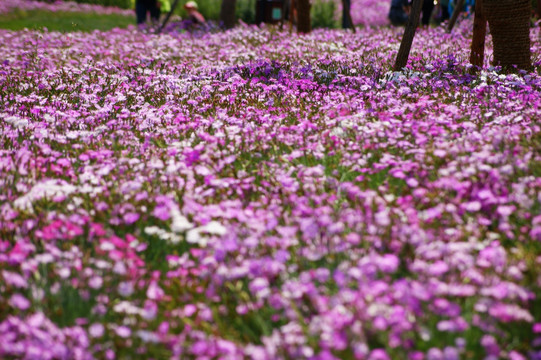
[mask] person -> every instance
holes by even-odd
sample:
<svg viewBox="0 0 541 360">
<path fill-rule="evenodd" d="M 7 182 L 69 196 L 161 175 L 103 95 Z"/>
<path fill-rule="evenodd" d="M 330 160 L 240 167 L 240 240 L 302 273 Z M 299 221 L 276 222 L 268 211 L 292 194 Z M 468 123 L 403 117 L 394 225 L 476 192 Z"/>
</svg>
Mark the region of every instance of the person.
<svg viewBox="0 0 541 360">
<path fill-rule="evenodd" d="M 388 17 L 391 22 L 391 24 L 397 26 L 401 25 L 405 25 L 408 19 L 407 11 L 409 7 L 409 0 L 391 0 L 391 5 Z"/>
<path fill-rule="evenodd" d="M 138 25 L 144 24 L 147 18 L 147 14 L 150 13 L 150 18 L 153 23 L 158 23 L 160 15 L 160 9 L 158 0 L 136 0 L 136 20 Z"/>
<path fill-rule="evenodd" d="M 437 14 L 436 21 L 440 23 L 444 21 L 449 20 L 450 16 L 449 9 L 449 0 L 438 0 L 437 9 Z"/>
<path fill-rule="evenodd" d="M 475 0 L 465 0 L 464 4 L 464 8 L 461 10 L 464 11 L 469 15 L 467 16 L 471 15 L 475 8 Z M 456 6 L 456 4 L 457 0 L 450 0 L 448 4 L 448 11 L 451 15 L 453 13 Z"/>
<path fill-rule="evenodd" d="M 184 5 L 184 9 L 187 11 L 188 15 L 187 19 L 189 23 L 193 26 L 196 26 L 205 24 L 205 19 L 202 14 L 198 11 L 198 6 L 196 2 L 194 1 L 189 1 Z"/>
<path fill-rule="evenodd" d="M 403 25 L 407 22 L 409 9 L 410 9 L 411 1 L 405 0 L 391 0 L 391 8 L 388 16 L 390 20 L 393 25 Z M 434 6 L 433 0 L 423 0 L 422 7 L 422 12 L 421 23 L 425 26 L 429 24 L 432 13 Z"/>
<path fill-rule="evenodd" d="M 422 15 L 421 22 L 423 26 L 428 26 L 429 24 L 432 13 L 435 6 L 433 0 L 425 0 L 423 1 L 422 10 Z"/>
</svg>

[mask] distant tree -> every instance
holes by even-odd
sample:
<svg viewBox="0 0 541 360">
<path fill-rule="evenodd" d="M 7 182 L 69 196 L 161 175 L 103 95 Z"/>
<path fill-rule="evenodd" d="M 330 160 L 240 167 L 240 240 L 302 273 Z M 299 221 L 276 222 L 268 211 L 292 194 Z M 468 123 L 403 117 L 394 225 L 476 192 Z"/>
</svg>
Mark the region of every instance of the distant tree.
<svg viewBox="0 0 541 360">
<path fill-rule="evenodd" d="M 236 0 L 222 0 L 220 15 L 220 21 L 226 29 L 232 28 L 235 24 L 236 20 L 235 18 Z"/>
<path fill-rule="evenodd" d="M 311 30 L 310 6 L 310 0 L 296 0 L 297 10 L 297 28 L 299 33 L 309 33 Z"/>
</svg>

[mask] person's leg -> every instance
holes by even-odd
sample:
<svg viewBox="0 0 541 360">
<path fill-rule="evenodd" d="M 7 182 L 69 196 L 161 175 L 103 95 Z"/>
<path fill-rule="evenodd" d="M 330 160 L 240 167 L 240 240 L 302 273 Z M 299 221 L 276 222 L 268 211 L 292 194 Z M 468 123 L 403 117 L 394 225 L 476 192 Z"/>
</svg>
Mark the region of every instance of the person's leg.
<svg viewBox="0 0 541 360">
<path fill-rule="evenodd" d="M 146 19 L 147 7 L 145 1 L 141 0 L 137 0 L 139 1 L 136 1 L 136 15 L 137 25 L 145 23 Z"/>
<path fill-rule="evenodd" d="M 405 14 L 405 13 L 401 7 L 396 7 L 392 6 L 390 10 L 388 17 L 391 22 L 392 25 L 397 26 L 403 25 L 407 22 L 408 18 L 407 14 Z"/>
<path fill-rule="evenodd" d="M 149 7 L 150 9 L 150 15 L 152 22 L 156 22 L 155 23 L 159 22 L 159 18 L 161 13 L 160 7 L 158 5 L 158 1 L 156 0 L 152 2 L 151 2 Z"/>
<path fill-rule="evenodd" d="M 429 24 L 432 13 L 434 6 L 433 0 L 425 0 L 423 1 L 422 12 L 422 23 L 423 25 L 427 25 Z"/>
<path fill-rule="evenodd" d="M 448 19 L 450 18 L 449 9 L 448 5 L 442 5 L 442 7 L 441 12 L 442 10 L 441 21 L 449 20 Z"/>
</svg>

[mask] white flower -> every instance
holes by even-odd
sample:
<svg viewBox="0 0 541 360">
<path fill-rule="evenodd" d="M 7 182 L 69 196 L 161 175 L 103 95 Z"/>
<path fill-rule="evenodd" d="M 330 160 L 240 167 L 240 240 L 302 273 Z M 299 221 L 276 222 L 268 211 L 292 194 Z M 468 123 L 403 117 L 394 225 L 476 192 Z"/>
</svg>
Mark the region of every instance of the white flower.
<svg viewBox="0 0 541 360">
<path fill-rule="evenodd" d="M 49 179 L 36 183 L 29 192 L 15 200 L 13 204 L 15 208 L 22 210 L 32 211 L 33 207 L 32 205 L 34 201 L 44 198 L 51 198 L 67 196 L 73 193 L 77 190 L 77 187 L 70 184 L 62 180 L 53 179 Z"/>
<path fill-rule="evenodd" d="M 26 119 L 15 116 L 7 116 L 9 117 L 5 118 L 5 122 L 12 125 L 16 128 L 23 128 L 27 126 L 28 126 L 28 120 Z"/>
<path fill-rule="evenodd" d="M 171 229 L 172 231 L 177 233 L 186 231 L 193 228 L 193 224 L 189 222 L 187 218 L 181 214 L 179 210 L 174 208 L 172 209 L 171 210 L 171 214 L 172 220 Z"/>
<path fill-rule="evenodd" d="M 227 229 L 221 224 L 215 221 L 211 221 L 206 225 L 200 228 L 201 230 L 211 234 L 222 236 L 227 232 Z"/>
<path fill-rule="evenodd" d="M 189 243 L 198 244 L 202 247 L 205 247 L 207 244 L 207 240 L 206 238 L 201 236 L 200 228 L 194 228 L 196 229 L 189 230 L 186 235 L 186 241 Z"/>
</svg>

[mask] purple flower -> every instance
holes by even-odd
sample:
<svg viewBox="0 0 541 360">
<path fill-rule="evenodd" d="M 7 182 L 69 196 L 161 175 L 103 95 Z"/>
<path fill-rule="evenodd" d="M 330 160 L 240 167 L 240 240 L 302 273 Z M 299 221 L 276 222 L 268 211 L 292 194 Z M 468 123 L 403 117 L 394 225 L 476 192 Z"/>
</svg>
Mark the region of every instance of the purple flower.
<svg viewBox="0 0 541 360">
<path fill-rule="evenodd" d="M 25 297 L 22 295 L 18 293 L 12 295 L 9 301 L 11 306 L 21 310 L 27 310 L 31 305 L 30 301 Z"/>
<path fill-rule="evenodd" d="M 129 225 L 134 223 L 139 219 L 140 215 L 136 213 L 131 212 L 126 214 L 123 217 L 125 223 Z"/>
<path fill-rule="evenodd" d="M 130 336 L 131 334 L 131 329 L 126 326 L 118 326 L 115 330 L 115 332 L 119 337 L 126 338 Z"/>
<path fill-rule="evenodd" d="M 382 271 L 387 273 L 391 273 L 395 272 L 398 268 L 400 261 L 396 255 L 392 254 L 386 254 L 384 255 L 378 259 L 378 266 L 381 270 Z"/>
<path fill-rule="evenodd" d="M 510 360 L 526 360 L 527 358 L 523 355 L 518 352 L 513 350 L 514 351 L 510 351 L 508 356 Z"/>
<path fill-rule="evenodd" d="M 3 278 L 6 284 L 17 287 L 18 288 L 27 288 L 28 284 L 26 279 L 21 276 L 20 274 L 3 270 L 2 273 Z"/>
<path fill-rule="evenodd" d="M 159 205 L 155 207 L 152 214 L 153 214 L 153 216 L 163 221 L 166 221 L 171 217 L 170 212 L 167 206 L 161 205 Z"/>
<path fill-rule="evenodd" d="M 157 283 L 153 281 L 148 286 L 146 294 L 149 299 L 156 300 L 160 300 L 164 295 L 164 290 L 159 287 Z"/>
<path fill-rule="evenodd" d="M 427 352 L 427 356 L 426 359 L 429 360 L 444 360 L 444 354 L 441 349 L 436 348 L 432 348 Z"/>
<path fill-rule="evenodd" d="M 381 349 L 376 349 L 372 350 L 368 357 L 368 360 L 389 360 L 391 359 L 385 350 Z"/>
<path fill-rule="evenodd" d="M 481 204 L 479 201 L 472 201 L 470 202 L 464 203 L 464 205 L 463 206 L 466 211 L 472 212 L 476 212 L 480 210 L 482 205 Z"/>
<path fill-rule="evenodd" d="M 94 289 L 100 289 L 103 284 L 103 279 L 99 276 L 95 276 L 91 278 L 88 283 L 89 287 L 90 287 Z"/>
<path fill-rule="evenodd" d="M 446 360 L 458 360 L 460 359 L 460 355 L 458 350 L 454 347 L 448 346 L 444 348 L 443 353 L 443 359 Z"/>
<path fill-rule="evenodd" d="M 91 325 L 88 330 L 90 336 L 94 338 L 97 338 L 103 336 L 104 332 L 104 327 L 102 324 L 98 323 L 95 323 Z"/>
</svg>

